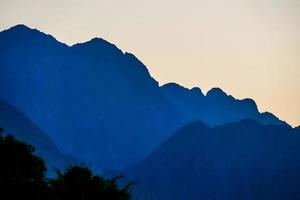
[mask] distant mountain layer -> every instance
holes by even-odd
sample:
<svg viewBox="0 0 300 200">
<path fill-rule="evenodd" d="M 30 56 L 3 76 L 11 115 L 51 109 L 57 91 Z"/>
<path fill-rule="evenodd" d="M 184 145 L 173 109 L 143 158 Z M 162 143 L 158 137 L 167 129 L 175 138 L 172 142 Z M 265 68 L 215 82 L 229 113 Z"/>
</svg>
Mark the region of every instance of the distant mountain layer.
<svg viewBox="0 0 300 200">
<path fill-rule="evenodd" d="M 152 200 L 180 200 L 184 199 L 195 200 L 201 199 L 203 200 L 220 199 L 227 200 L 254 199 L 258 200 L 273 199 L 284 199 L 295 200 L 300 199 L 300 156 L 300 130 L 291 128 L 286 126 L 279 126 L 275 125 L 265 126 L 261 125 L 256 122 L 248 120 L 244 120 L 237 123 L 228 124 L 211 128 L 201 122 L 193 122 L 180 129 L 159 148 L 141 163 L 122 172 L 128 179 L 136 181 L 133 191 L 135 199 Z"/>
<path fill-rule="evenodd" d="M 77 159 L 71 156 L 62 154 L 57 148 L 51 139 L 47 136 L 37 127 L 22 113 L 2 100 L 0 98 L 0 127 L 4 129 L 4 134 L 11 134 L 15 137 L 32 145 L 36 148 L 36 154 L 45 160 L 50 175 L 54 175 L 55 169 L 59 169 L 64 170 L 68 166 L 79 162 Z"/>
<path fill-rule="evenodd" d="M 181 86 L 169 84 L 162 87 L 151 77 L 146 67 L 133 55 L 129 53 L 124 53 L 114 45 L 102 39 L 96 38 L 84 43 L 68 46 L 59 42 L 51 36 L 22 25 L 18 25 L 0 33 L 0 97 L 23 113 L 46 134 L 52 139 L 62 152 L 74 155 L 87 162 L 94 169 L 100 170 L 106 168 L 122 168 L 141 160 L 155 149 L 177 129 L 186 123 L 195 120 L 201 120 L 211 125 L 216 125 L 247 118 L 254 119 L 264 124 L 286 124 L 270 114 L 260 114 L 257 110 L 254 100 L 236 100 L 219 89 L 213 89 L 204 97 L 199 89 L 185 90 Z"/>
<path fill-rule="evenodd" d="M 190 90 L 179 85 L 175 83 L 164 84 L 160 89 L 165 96 L 173 105 L 179 112 L 187 121 L 192 121 L 199 120 L 204 122 L 212 126 L 220 125 L 225 123 L 232 122 L 237 122 L 243 119 L 252 119 L 262 124 L 272 124 L 285 125 L 289 126 L 286 122 L 279 120 L 277 117 L 270 113 L 261 113 L 258 111 L 256 103 L 251 99 L 247 99 L 239 100 L 227 94 L 219 88 L 212 88 L 205 96 L 199 88 L 193 88 Z"/>
</svg>

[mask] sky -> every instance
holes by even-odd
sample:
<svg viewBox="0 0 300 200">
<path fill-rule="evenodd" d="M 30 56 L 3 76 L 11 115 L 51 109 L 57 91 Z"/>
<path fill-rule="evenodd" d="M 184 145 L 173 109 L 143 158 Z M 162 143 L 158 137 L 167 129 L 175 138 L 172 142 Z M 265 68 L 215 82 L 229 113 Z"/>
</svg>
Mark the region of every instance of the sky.
<svg viewBox="0 0 300 200">
<path fill-rule="evenodd" d="M 170 82 L 176 82 L 188 88 L 200 87 L 205 94 L 211 87 L 219 87 L 229 94 L 240 99 L 250 97 L 256 101 L 261 112 L 269 111 L 294 126 L 300 125 L 300 0 L 294 0 L 169 0 L 106 0 L 4 0 L 0 0 L 0 30 L 6 29 L 17 24 L 24 24 L 52 35 L 60 41 L 70 45 L 99 37 L 115 44 L 124 51 L 133 53 L 146 65 L 151 74 L 161 85 Z"/>
</svg>

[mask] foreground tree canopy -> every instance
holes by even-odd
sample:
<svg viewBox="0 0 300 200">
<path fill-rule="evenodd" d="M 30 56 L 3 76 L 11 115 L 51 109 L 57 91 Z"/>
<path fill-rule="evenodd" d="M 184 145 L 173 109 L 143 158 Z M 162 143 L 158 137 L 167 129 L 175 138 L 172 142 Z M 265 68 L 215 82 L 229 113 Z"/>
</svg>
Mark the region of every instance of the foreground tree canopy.
<svg viewBox="0 0 300 200">
<path fill-rule="evenodd" d="M 80 166 L 73 166 L 67 169 L 64 173 L 57 171 L 57 179 L 47 179 L 45 176 L 47 170 L 45 166 L 44 161 L 33 154 L 35 150 L 33 146 L 17 140 L 12 135 L 2 136 L 3 129 L 0 128 L 0 199 L 27 199 L 36 200 L 41 199 L 45 200 L 49 199 L 62 200 L 91 200 L 96 199 L 123 200 L 131 199 L 128 191 L 130 184 L 120 189 L 117 185 L 118 178 L 107 180 L 101 177 L 93 175 L 93 174 L 88 168 Z"/>
</svg>

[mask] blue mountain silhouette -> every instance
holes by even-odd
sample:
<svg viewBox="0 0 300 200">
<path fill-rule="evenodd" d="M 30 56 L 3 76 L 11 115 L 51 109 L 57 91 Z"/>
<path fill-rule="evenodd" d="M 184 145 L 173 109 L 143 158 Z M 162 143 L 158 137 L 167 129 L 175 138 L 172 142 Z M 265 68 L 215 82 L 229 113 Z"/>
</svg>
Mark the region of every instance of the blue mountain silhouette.
<svg viewBox="0 0 300 200">
<path fill-rule="evenodd" d="M 236 100 L 219 89 L 212 89 L 205 97 L 198 88 L 187 90 L 178 85 L 170 84 L 160 87 L 157 81 L 151 77 L 145 65 L 130 53 L 124 53 L 114 45 L 102 39 L 96 38 L 84 43 L 69 46 L 58 41 L 54 37 L 22 25 L 18 25 L 0 33 L 0 97 L 23 113 L 46 134 L 51 138 L 62 152 L 73 155 L 86 162 L 94 169 L 99 171 L 105 168 L 115 169 L 124 167 L 142 160 L 154 150 L 178 128 L 190 121 L 197 119 L 211 125 L 216 125 L 248 118 L 254 119 L 264 124 L 286 124 L 271 114 L 260 114 L 253 100 Z"/>
<path fill-rule="evenodd" d="M 123 52 L 115 46 L 101 39 L 96 38 L 84 43 L 75 45 L 70 47 L 57 41 L 53 37 L 27 27 L 22 24 L 0 33 L 0 95 L 3 99 L 23 112 L 46 133 L 52 138 L 62 152 L 76 155 L 94 168 L 120 168 L 139 160 L 149 153 L 163 140 L 183 122 L 182 118 L 160 92 L 158 84 L 150 75 L 146 67 L 132 54 Z"/>
<path fill-rule="evenodd" d="M 193 88 L 190 90 L 179 85 L 175 83 L 169 83 L 160 87 L 162 92 L 184 118 L 188 121 L 200 120 L 212 126 L 219 125 L 230 122 L 237 122 L 243 119 L 252 119 L 257 121 L 262 124 L 272 124 L 285 125 L 290 126 L 285 122 L 280 120 L 272 114 L 267 112 L 263 113 L 260 113 L 257 108 L 255 101 L 251 99 L 247 99 L 239 100 L 227 94 L 219 88 L 212 88 L 205 96 L 199 88 Z"/>
<path fill-rule="evenodd" d="M 185 199 L 193 200 L 204 199 L 220 199 L 229 200 L 252 199 L 260 200 L 269 199 L 286 199 L 295 200 L 300 198 L 300 175 L 299 171 L 300 165 L 300 130 L 286 126 L 272 125 L 265 126 L 251 120 L 243 120 L 236 123 L 231 123 L 214 127 L 210 127 L 199 121 L 192 122 L 181 128 L 148 157 L 140 163 L 121 172 L 126 177 L 130 180 L 134 180 L 137 183 L 133 189 L 134 199 L 178 200 Z"/>
</svg>

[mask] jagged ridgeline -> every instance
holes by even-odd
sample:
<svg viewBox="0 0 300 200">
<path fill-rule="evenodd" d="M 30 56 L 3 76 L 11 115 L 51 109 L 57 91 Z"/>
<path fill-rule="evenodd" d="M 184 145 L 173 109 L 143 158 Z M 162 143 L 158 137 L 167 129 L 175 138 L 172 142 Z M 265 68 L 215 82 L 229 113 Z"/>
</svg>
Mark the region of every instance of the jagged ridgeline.
<svg viewBox="0 0 300 200">
<path fill-rule="evenodd" d="M 19 25 L 0 33 L 0 97 L 5 101 L 24 113 L 36 125 L 53 140 L 61 151 L 70 154 L 75 155 L 82 160 L 87 162 L 93 169 L 112 168 L 121 168 L 139 160 L 149 153 L 163 140 L 180 125 L 183 124 L 183 120 L 173 107 L 159 91 L 159 85 L 150 75 L 145 66 L 133 55 L 129 53 L 124 53 L 114 45 L 100 39 L 93 39 L 85 43 L 75 45 L 70 47 L 59 42 L 50 36 L 22 25 Z"/>
<path fill-rule="evenodd" d="M 84 43 L 69 46 L 58 41 L 54 38 L 39 31 L 22 25 L 18 25 L 0 33 L 0 98 L 24 114 L 38 129 L 49 137 L 63 154 L 69 154 L 74 155 L 99 172 L 104 169 L 120 169 L 140 161 L 153 151 L 177 129 L 188 122 L 195 120 L 200 120 L 212 126 L 219 125 L 229 122 L 236 122 L 242 119 L 251 118 L 263 124 L 287 124 L 269 113 L 259 113 L 254 100 L 237 100 L 226 94 L 220 89 L 213 89 L 204 96 L 199 88 L 189 90 L 175 84 L 170 84 L 160 87 L 157 81 L 151 77 L 145 65 L 130 53 L 124 53 L 114 45 L 102 39 L 96 38 Z M 7 124 L 3 124 L 4 129 Z"/>
</svg>

